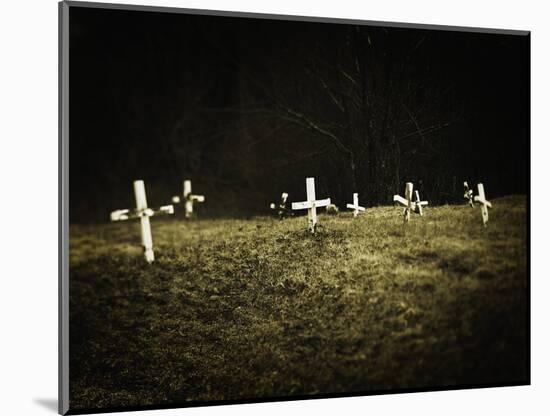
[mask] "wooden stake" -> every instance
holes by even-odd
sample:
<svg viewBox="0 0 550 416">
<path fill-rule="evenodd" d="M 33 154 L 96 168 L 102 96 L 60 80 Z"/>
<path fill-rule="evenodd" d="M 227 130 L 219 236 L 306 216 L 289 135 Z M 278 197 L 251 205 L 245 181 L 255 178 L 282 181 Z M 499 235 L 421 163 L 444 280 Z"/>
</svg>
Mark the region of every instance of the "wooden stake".
<svg viewBox="0 0 550 416">
<path fill-rule="evenodd" d="M 306 178 L 306 188 L 307 200 L 311 203 L 311 207 L 308 210 L 308 220 L 310 231 L 314 233 L 317 222 L 317 214 L 315 204 L 316 195 L 315 192 L 315 187 L 314 178 Z"/>
<path fill-rule="evenodd" d="M 408 222 L 410 219 L 410 213 L 412 205 L 412 203 L 413 183 L 408 182 L 410 183 L 406 183 L 405 197 L 407 200 L 407 206 L 404 213 L 405 218 L 405 222 Z"/>
<path fill-rule="evenodd" d="M 142 245 L 144 249 L 144 255 L 147 262 L 151 264 L 154 260 L 154 256 L 152 236 L 149 217 L 145 212 L 147 209 L 147 203 L 144 183 L 141 179 L 133 182 L 137 210 L 145 213 L 140 217 L 141 225 L 141 231 Z"/>
</svg>

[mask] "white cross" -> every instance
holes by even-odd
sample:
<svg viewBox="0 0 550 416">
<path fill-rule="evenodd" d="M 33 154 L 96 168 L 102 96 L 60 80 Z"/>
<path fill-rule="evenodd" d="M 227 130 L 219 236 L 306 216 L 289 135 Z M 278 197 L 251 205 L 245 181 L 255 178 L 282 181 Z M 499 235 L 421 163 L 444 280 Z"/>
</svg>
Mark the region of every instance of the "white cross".
<svg viewBox="0 0 550 416">
<path fill-rule="evenodd" d="M 358 217 L 356 216 L 360 213 L 358 212 L 364 212 L 365 210 L 365 208 L 361 206 L 359 206 L 358 195 L 358 193 L 353 193 L 353 203 L 351 204 L 347 203 L 347 208 L 355 210 L 353 212 L 354 217 Z"/>
<path fill-rule="evenodd" d="M 201 202 L 201 203 L 205 201 L 205 197 L 202 195 L 196 195 L 192 194 L 192 189 L 191 180 L 186 179 L 183 183 L 183 198 L 185 202 L 185 217 L 190 218 L 193 213 L 193 203 L 196 202 Z M 172 199 L 172 203 L 180 203 L 180 197 L 175 195 Z"/>
<path fill-rule="evenodd" d="M 488 223 L 489 217 L 488 208 L 492 208 L 492 204 L 487 200 L 485 196 L 484 187 L 482 183 L 477 184 L 478 190 L 478 195 L 474 197 L 474 202 L 480 204 L 483 222 L 483 225 L 486 226 L 487 221 Z"/>
<path fill-rule="evenodd" d="M 292 202 L 292 209 L 295 210 L 308 209 L 308 226 L 311 233 L 315 233 L 317 222 L 317 216 L 316 207 L 323 207 L 329 205 L 331 202 L 330 198 L 320 200 L 316 200 L 315 191 L 315 182 L 314 178 L 306 178 L 306 187 L 307 201 L 301 202 Z"/>
<path fill-rule="evenodd" d="M 464 187 L 464 199 L 466 199 L 471 207 L 473 208 L 474 207 L 473 196 L 473 190 L 470 189 L 467 182 L 466 181 L 463 183 Z"/>
<path fill-rule="evenodd" d="M 122 221 L 135 218 L 140 218 L 141 224 L 141 235 L 142 245 L 144 249 L 144 255 L 147 262 L 151 264 L 154 260 L 154 255 L 151 229 L 149 217 L 155 215 L 170 214 L 174 213 L 173 205 L 162 206 L 157 209 L 148 208 L 147 203 L 144 182 L 141 180 L 137 180 L 133 182 L 136 205 L 136 209 L 131 210 L 129 209 L 118 210 L 111 212 L 110 217 L 111 221 Z"/>
<path fill-rule="evenodd" d="M 420 199 L 418 190 L 416 190 L 415 193 L 415 200 L 413 204 L 413 211 L 421 216 L 423 216 L 422 206 L 427 205 L 428 205 L 428 201 L 421 201 Z"/>
<path fill-rule="evenodd" d="M 410 183 L 406 183 L 405 198 L 398 195 L 394 195 L 393 200 L 399 203 L 406 208 L 403 210 L 404 221 L 408 222 L 410 218 L 410 212 L 412 211 L 421 215 L 423 215 L 422 206 L 428 205 L 428 201 L 421 201 L 417 190 L 415 196 L 416 201 L 412 201 L 413 188 L 413 184 L 409 182 Z"/>
</svg>

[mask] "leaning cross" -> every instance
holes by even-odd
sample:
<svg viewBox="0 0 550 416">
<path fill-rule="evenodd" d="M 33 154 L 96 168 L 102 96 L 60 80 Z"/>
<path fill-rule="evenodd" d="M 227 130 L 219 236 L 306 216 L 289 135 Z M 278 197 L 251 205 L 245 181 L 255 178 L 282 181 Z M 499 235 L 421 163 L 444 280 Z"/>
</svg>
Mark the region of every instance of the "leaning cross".
<svg viewBox="0 0 550 416">
<path fill-rule="evenodd" d="M 486 226 L 487 221 L 488 223 L 489 217 L 488 208 L 492 208 L 492 204 L 487 200 L 485 196 L 484 187 L 482 183 L 480 183 L 476 186 L 478 186 L 478 195 L 474 197 L 474 202 L 480 204 L 483 222 L 483 225 Z"/>
<path fill-rule="evenodd" d="M 184 180 L 183 185 L 183 198 L 185 202 L 185 217 L 190 218 L 193 213 L 193 203 L 196 202 L 201 202 L 201 203 L 205 201 L 205 197 L 202 195 L 193 195 L 191 189 L 192 189 L 191 180 Z M 175 195 L 172 199 L 172 203 L 180 203 L 180 197 Z"/>
<path fill-rule="evenodd" d="M 316 207 L 323 207 L 329 205 L 331 202 L 330 198 L 320 200 L 316 200 L 315 191 L 315 182 L 314 178 L 306 178 L 306 187 L 307 201 L 301 202 L 292 202 L 292 209 L 295 210 L 308 209 L 308 227 L 311 233 L 315 233 L 317 224 L 317 216 Z"/>
<path fill-rule="evenodd" d="M 474 207 L 473 194 L 473 190 L 469 188 L 468 184 L 466 181 L 462 184 L 464 185 L 464 199 L 468 201 L 469 205 L 473 208 Z"/>
<path fill-rule="evenodd" d="M 415 196 L 415 201 L 412 201 L 413 188 L 413 184 L 409 182 L 410 183 L 406 183 L 405 198 L 398 195 L 394 195 L 393 201 L 399 203 L 405 207 L 403 214 L 404 218 L 404 222 L 408 222 L 410 218 L 410 213 L 411 211 L 421 215 L 423 215 L 422 206 L 428 205 L 428 201 L 421 201 L 417 190 Z"/>
<path fill-rule="evenodd" d="M 421 216 L 423 216 L 422 206 L 427 205 L 428 205 L 428 201 L 421 201 L 420 199 L 418 190 L 415 190 L 415 200 L 413 204 L 413 212 L 417 213 Z"/>
<path fill-rule="evenodd" d="M 141 224 L 141 235 L 142 245 L 144 249 L 144 255 L 147 262 L 151 264 L 154 260 L 154 255 L 151 228 L 149 217 L 156 215 L 169 214 L 173 214 L 174 210 L 173 205 L 162 206 L 157 209 L 148 208 L 147 203 L 144 182 L 141 180 L 135 180 L 133 184 L 136 203 L 136 209 L 128 209 L 118 210 L 111 212 L 110 217 L 111 221 L 122 221 L 135 218 L 140 218 Z"/>
<path fill-rule="evenodd" d="M 360 213 L 358 212 L 364 212 L 365 210 L 365 208 L 361 206 L 359 206 L 358 197 L 358 193 L 353 193 L 353 203 L 351 204 L 347 203 L 347 208 L 355 210 L 353 212 L 354 217 L 358 217 L 356 216 Z"/>
</svg>

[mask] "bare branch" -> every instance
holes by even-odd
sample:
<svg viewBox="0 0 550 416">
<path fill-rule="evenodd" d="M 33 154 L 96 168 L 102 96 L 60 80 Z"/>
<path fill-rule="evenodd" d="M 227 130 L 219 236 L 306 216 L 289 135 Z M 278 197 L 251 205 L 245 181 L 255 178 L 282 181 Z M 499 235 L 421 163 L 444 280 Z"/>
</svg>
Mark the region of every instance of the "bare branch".
<svg viewBox="0 0 550 416">
<path fill-rule="evenodd" d="M 333 102 L 339 109 L 341 112 L 345 112 L 344 108 L 342 104 L 336 97 L 333 93 L 331 89 L 324 80 L 321 75 L 316 72 L 316 71 L 309 69 L 306 68 L 306 72 L 311 74 L 315 76 L 319 81 L 324 89 L 327 93 Z"/>
<path fill-rule="evenodd" d="M 338 148 L 351 156 L 352 151 L 344 145 L 342 140 L 337 136 L 333 133 L 325 129 L 313 121 L 303 114 L 287 106 L 280 102 L 278 104 L 282 110 L 293 117 L 297 120 L 303 125 L 331 139 Z"/>
<path fill-rule="evenodd" d="M 417 121 L 416 117 L 413 116 L 413 115 L 407 106 L 403 103 L 401 103 L 403 107 L 409 116 L 410 120 L 412 121 L 415 126 L 417 130 L 418 135 L 420 136 L 424 144 L 425 141 L 425 138 L 423 133 Z"/>
<path fill-rule="evenodd" d="M 404 135 L 396 139 L 399 141 L 416 135 L 421 133 L 425 135 L 428 134 L 435 132 L 451 125 L 451 124 L 452 123 L 448 122 L 447 123 L 437 124 L 439 125 L 434 125 L 421 129 L 420 131 L 416 130 L 413 132 Z"/>
<path fill-rule="evenodd" d="M 340 71 L 344 77 L 351 81 L 354 86 L 357 87 L 358 87 L 358 84 L 356 80 L 350 75 L 348 73 L 341 69 Z"/>
</svg>

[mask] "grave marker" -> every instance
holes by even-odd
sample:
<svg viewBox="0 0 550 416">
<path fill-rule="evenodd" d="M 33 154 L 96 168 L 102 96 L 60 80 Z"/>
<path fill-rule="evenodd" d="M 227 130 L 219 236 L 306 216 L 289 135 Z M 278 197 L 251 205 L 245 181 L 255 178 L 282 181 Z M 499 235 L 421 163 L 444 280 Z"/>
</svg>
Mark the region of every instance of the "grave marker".
<svg viewBox="0 0 550 416">
<path fill-rule="evenodd" d="M 279 204 L 278 206 L 274 203 L 270 203 L 270 208 L 273 210 L 278 210 L 278 215 L 280 219 L 281 219 L 285 218 L 288 214 L 288 209 L 287 205 L 288 193 L 284 192 L 281 195 L 281 199 Z"/>
<path fill-rule="evenodd" d="M 127 220 L 136 218 L 140 218 L 141 228 L 141 235 L 142 245 L 144 249 L 144 255 L 147 262 L 151 264 L 154 260 L 154 256 L 152 236 L 149 217 L 156 215 L 170 214 L 174 213 L 173 205 L 162 206 L 156 209 L 148 208 L 144 183 L 142 180 L 137 180 L 133 182 L 136 205 L 136 209 L 126 209 L 112 211 L 109 218 L 114 222 Z"/>
<path fill-rule="evenodd" d="M 464 186 L 464 199 L 466 199 L 471 207 L 473 208 L 474 207 L 473 194 L 473 190 L 469 188 L 468 184 L 465 180 L 463 184 Z"/>
<path fill-rule="evenodd" d="M 353 193 L 353 203 L 351 204 L 347 203 L 347 208 L 355 210 L 353 212 L 354 217 L 358 217 L 356 216 L 360 213 L 358 212 L 364 212 L 365 210 L 365 208 L 361 206 L 359 206 L 358 195 L 358 193 Z"/>
<path fill-rule="evenodd" d="M 405 207 L 403 212 L 404 222 L 408 222 L 410 218 L 410 211 L 414 212 L 422 216 L 423 215 L 422 206 L 428 205 L 428 201 L 421 201 L 419 195 L 418 191 L 416 191 L 415 196 L 415 201 L 412 200 L 413 188 L 413 184 L 409 182 L 406 183 L 405 198 L 398 195 L 394 195 L 393 201 L 398 203 Z"/>
<path fill-rule="evenodd" d="M 412 207 L 412 200 L 413 183 L 406 183 L 405 198 L 398 195 L 394 195 L 393 200 L 399 203 L 405 207 L 403 214 L 404 218 L 404 222 L 408 222 L 410 218 L 410 211 Z"/>
<path fill-rule="evenodd" d="M 185 217 L 190 218 L 193 214 L 193 202 L 199 202 L 201 203 L 205 201 L 205 197 L 202 195 L 196 195 L 192 194 L 192 187 L 191 180 L 187 179 L 183 181 L 183 198 L 185 205 Z M 181 201 L 179 196 L 175 196 L 171 198 L 173 203 L 180 203 Z"/>
<path fill-rule="evenodd" d="M 314 178 L 306 178 L 306 189 L 307 201 L 301 202 L 292 202 L 292 210 L 297 210 L 308 209 L 308 227 L 311 233 L 315 233 L 317 224 L 317 216 L 316 207 L 323 207 L 329 205 L 331 202 L 330 198 L 320 200 L 316 200 L 315 191 L 315 182 Z"/>
<path fill-rule="evenodd" d="M 487 221 L 488 223 L 489 217 L 488 208 L 492 208 L 492 205 L 486 198 L 484 190 L 484 187 L 482 183 L 480 183 L 476 186 L 478 186 L 478 193 L 479 194 L 474 197 L 474 202 L 480 204 L 483 222 L 483 224 L 486 228 Z"/>
<path fill-rule="evenodd" d="M 415 200 L 413 206 L 413 211 L 421 216 L 423 216 L 422 206 L 427 205 L 428 205 L 428 201 L 421 201 L 420 199 L 418 190 L 415 190 Z"/>
</svg>

